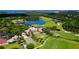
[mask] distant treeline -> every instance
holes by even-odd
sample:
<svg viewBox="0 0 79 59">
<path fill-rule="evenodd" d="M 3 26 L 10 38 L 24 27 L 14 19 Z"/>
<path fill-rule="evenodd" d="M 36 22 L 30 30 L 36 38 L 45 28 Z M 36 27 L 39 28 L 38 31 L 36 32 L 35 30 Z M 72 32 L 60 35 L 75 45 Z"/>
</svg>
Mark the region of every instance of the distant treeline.
<svg viewBox="0 0 79 59">
<path fill-rule="evenodd" d="M 28 16 L 24 13 L 13 13 L 11 14 L 0 14 L 0 17 L 13 17 L 24 16 Z"/>
</svg>

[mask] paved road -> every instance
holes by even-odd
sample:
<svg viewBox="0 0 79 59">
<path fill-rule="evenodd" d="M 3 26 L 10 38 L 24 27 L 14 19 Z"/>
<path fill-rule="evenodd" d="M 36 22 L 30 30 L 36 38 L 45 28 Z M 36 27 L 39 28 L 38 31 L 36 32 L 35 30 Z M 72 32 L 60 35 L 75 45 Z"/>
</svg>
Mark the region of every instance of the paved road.
<svg viewBox="0 0 79 59">
<path fill-rule="evenodd" d="M 19 39 L 18 41 L 20 45 L 21 45 L 23 49 L 26 49 L 26 44 L 24 44 L 23 40 Z"/>
<path fill-rule="evenodd" d="M 33 43 L 32 39 L 31 41 L 32 37 L 31 39 L 30 37 L 25 34 L 27 33 L 22 33 L 22 35 L 28 44 L 31 43 Z"/>
<path fill-rule="evenodd" d="M 46 43 L 48 39 L 48 38 L 43 42 L 44 43 L 39 46 L 34 48 L 36 49 L 42 47 L 45 43 L 46 45 Z"/>
</svg>

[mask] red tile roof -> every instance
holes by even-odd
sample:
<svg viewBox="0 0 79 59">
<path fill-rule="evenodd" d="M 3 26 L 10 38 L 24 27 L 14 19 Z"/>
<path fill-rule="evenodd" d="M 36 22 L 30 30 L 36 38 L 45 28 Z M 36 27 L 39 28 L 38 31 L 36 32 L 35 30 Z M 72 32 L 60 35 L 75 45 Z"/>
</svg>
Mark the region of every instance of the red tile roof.
<svg viewBox="0 0 79 59">
<path fill-rule="evenodd" d="M 0 44 L 2 44 L 6 43 L 6 40 L 4 38 L 0 38 Z"/>
</svg>

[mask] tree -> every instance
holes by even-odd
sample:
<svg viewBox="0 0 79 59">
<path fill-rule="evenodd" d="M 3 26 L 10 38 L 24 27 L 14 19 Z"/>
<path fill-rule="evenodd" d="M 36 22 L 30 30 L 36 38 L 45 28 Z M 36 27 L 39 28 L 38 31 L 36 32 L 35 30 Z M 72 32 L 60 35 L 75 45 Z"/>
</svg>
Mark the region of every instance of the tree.
<svg viewBox="0 0 79 59">
<path fill-rule="evenodd" d="M 0 49 L 4 49 L 4 47 L 2 46 L 0 46 Z"/>
<path fill-rule="evenodd" d="M 75 33 L 79 33 L 79 22 L 78 24 L 79 20 L 78 18 L 71 18 L 67 20 L 66 20 L 63 25 L 63 28 L 68 31 L 74 32 Z"/>
</svg>

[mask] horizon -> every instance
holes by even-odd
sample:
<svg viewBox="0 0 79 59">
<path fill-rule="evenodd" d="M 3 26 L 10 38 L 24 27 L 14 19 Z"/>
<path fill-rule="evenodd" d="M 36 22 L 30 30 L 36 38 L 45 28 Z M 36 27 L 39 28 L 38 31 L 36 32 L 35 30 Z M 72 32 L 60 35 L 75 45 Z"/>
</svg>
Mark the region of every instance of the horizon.
<svg viewBox="0 0 79 59">
<path fill-rule="evenodd" d="M 0 10 L 0 12 L 4 12 L 11 13 L 18 13 L 23 12 L 21 13 L 28 12 L 55 12 L 56 13 L 66 11 L 78 11 L 79 13 L 79 10 Z"/>
</svg>

